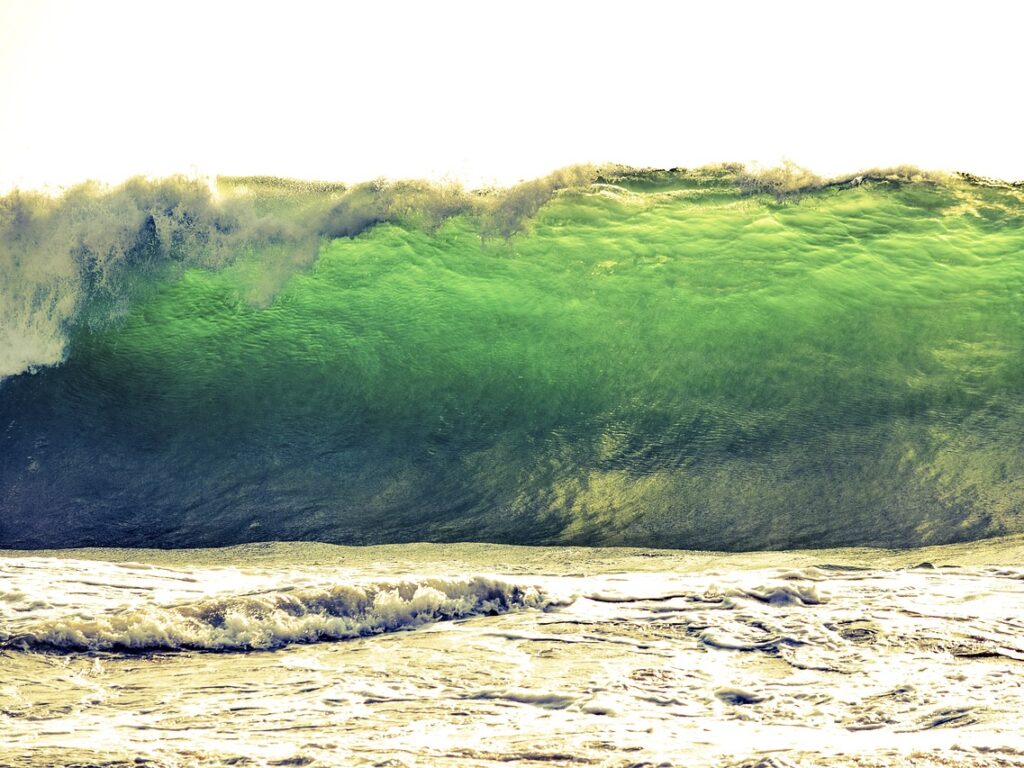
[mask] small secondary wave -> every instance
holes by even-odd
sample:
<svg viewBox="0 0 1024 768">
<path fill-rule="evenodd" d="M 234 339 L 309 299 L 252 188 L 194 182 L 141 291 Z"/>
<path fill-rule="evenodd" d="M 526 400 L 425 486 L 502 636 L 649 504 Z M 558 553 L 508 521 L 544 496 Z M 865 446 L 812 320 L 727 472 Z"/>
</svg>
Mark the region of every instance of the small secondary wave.
<svg viewBox="0 0 1024 768">
<path fill-rule="evenodd" d="M 0 648 L 16 650 L 112 651 L 156 651 L 189 650 L 235 651 L 276 649 L 291 644 L 348 639 L 410 629 L 433 622 L 543 608 L 551 603 L 536 587 L 517 585 L 485 577 L 474 577 L 460 580 L 426 579 L 421 581 L 344 584 L 322 589 L 283 590 L 257 594 L 223 596 L 171 606 L 157 605 L 111 611 L 97 615 L 73 614 L 49 618 L 8 633 L 0 627 Z"/>
</svg>

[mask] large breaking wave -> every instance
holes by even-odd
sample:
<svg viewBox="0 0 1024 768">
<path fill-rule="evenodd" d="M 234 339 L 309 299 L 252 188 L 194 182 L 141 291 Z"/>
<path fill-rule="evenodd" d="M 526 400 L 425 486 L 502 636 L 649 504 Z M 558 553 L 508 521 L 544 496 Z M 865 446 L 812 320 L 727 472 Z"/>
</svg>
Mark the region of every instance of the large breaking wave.
<svg viewBox="0 0 1024 768">
<path fill-rule="evenodd" d="M 215 188 L 189 180 L 135 181 L 113 191 L 81 186 L 58 200 L 23 192 L 0 200 L 0 546 L 219 545 L 255 540 L 312 539 L 348 543 L 423 540 L 652 545 L 728 549 L 865 544 L 896 546 L 956 541 L 1024 530 L 1024 204 L 1020 187 L 967 177 L 941 179 L 898 168 L 827 182 L 790 170 L 757 174 L 726 166 L 692 172 L 575 168 L 504 191 L 477 193 L 416 182 L 340 185 L 223 178 Z"/>
</svg>

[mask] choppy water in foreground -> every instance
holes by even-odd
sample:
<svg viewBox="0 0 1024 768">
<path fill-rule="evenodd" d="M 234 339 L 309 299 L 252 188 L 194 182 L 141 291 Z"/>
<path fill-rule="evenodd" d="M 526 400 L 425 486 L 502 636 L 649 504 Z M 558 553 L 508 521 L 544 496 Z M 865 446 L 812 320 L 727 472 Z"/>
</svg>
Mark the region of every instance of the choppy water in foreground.
<svg viewBox="0 0 1024 768">
<path fill-rule="evenodd" d="M 5 553 L 0 565 L 0 766 L 103 765 L 199 766 L 274 765 L 498 766 L 502 765 L 845 766 L 1024 765 L 1019 713 L 1024 709 L 1024 538 L 1016 538 L 901 552 L 859 549 L 731 555 L 634 549 L 530 548 L 484 545 L 404 545 L 358 548 L 311 544 L 269 544 L 191 551 L 111 550 Z"/>
</svg>

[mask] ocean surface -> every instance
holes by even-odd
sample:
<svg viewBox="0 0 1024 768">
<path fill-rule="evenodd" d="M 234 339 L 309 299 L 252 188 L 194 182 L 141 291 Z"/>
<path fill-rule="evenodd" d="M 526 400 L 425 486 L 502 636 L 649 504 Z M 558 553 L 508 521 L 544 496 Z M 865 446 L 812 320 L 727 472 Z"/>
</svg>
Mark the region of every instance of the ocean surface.
<svg viewBox="0 0 1024 768">
<path fill-rule="evenodd" d="M 890 168 L 826 182 L 791 167 L 760 174 L 726 165 L 662 171 L 580 166 L 501 191 L 383 180 L 354 186 L 265 178 L 133 180 L 113 190 L 86 183 L 57 197 L 22 191 L 0 198 L 0 767 L 449 766 L 1024 766 L 1024 185 Z"/>
<path fill-rule="evenodd" d="M 4 553 L 0 560 L 0 765 L 5 766 L 540 766 L 1024 766 L 1024 619 L 1024 539 L 1020 537 L 902 552 L 863 549 L 727 554 L 641 549 L 536 548 L 471 544 L 350 547 L 302 543 L 252 544 L 213 550 L 88 550 Z"/>
</svg>

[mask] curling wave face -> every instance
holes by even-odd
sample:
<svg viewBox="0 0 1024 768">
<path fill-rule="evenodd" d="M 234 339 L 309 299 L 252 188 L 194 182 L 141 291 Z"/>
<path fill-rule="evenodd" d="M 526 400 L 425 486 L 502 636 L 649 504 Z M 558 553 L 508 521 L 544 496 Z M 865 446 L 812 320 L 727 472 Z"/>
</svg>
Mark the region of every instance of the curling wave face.
<svg viewBox="0 0 1024 768">
<path fill-rule="evenodd" d="M 86 238 L 59 279 L 27 269 L 41 258 L 33 249 L 66 213 L 52 212 L 8 231 L 5 297 L 19 356 L 0 375 L 35 366 L 0 383 L 0 546 L 156 545 L 204 546 L 263 540 L 315 540 L 356 543 L 426 540 L 651 545 L 720 550 L 859 544 L 898 546 L 966 540 L 1024 530 L 1024 260 L 1024 206 L 1020 188 L 968 179 L 933 180 L 878 174 L 803 191 L 772 178 L 756 183 L 727 167 L 703 172 L 603 173 L 592 168 L 490 197 L 417 185 L 295 188 L 263 180 L 225 182 L 222 202 L 173 206 L 139 203 L 118 249 Z M 45 291 L 74 284 L 79 299 L 47 303 Z"/>
</svg>

